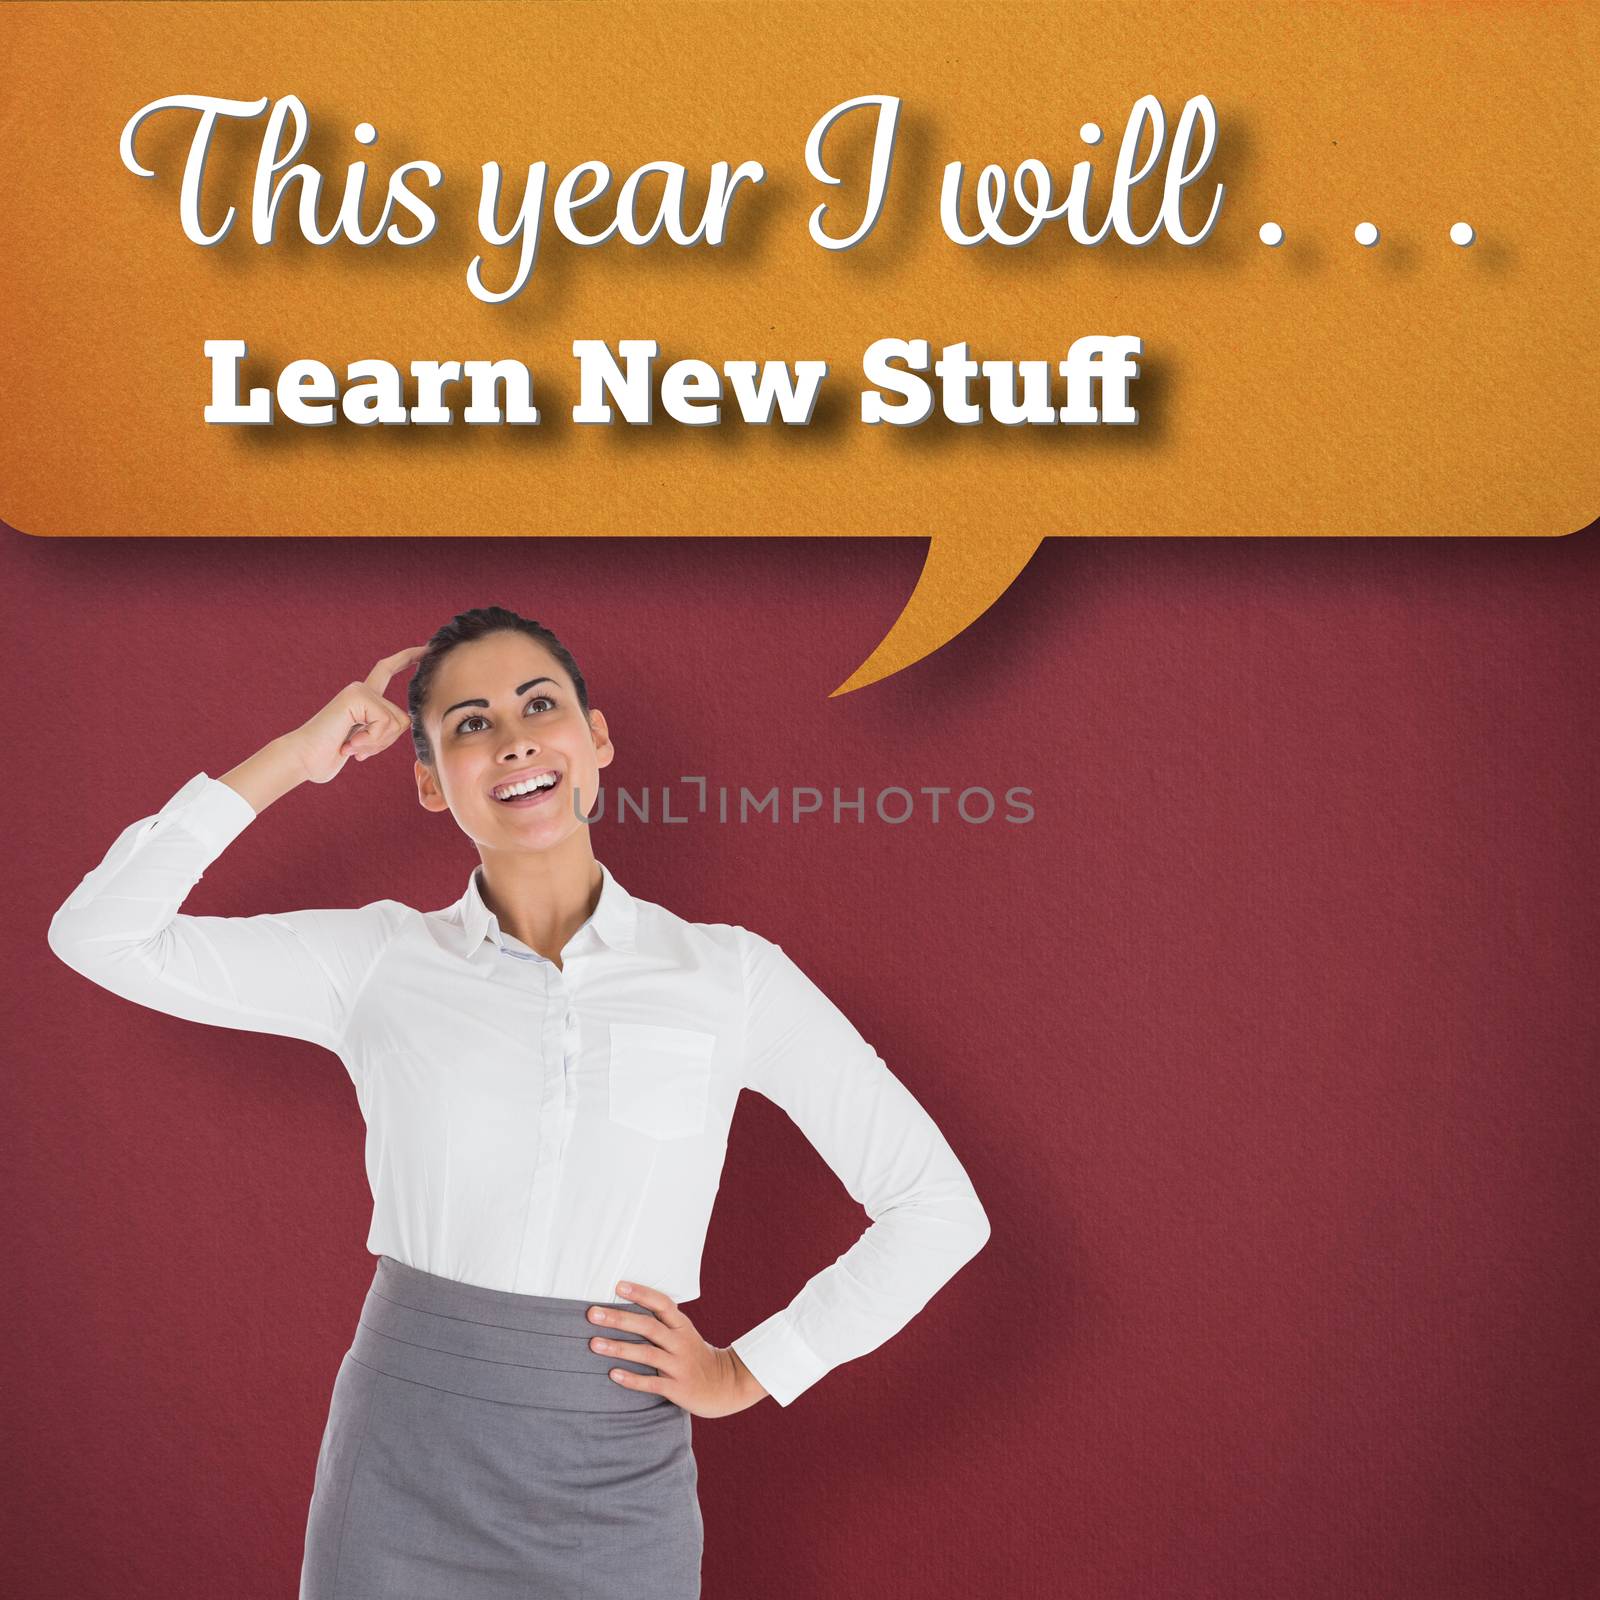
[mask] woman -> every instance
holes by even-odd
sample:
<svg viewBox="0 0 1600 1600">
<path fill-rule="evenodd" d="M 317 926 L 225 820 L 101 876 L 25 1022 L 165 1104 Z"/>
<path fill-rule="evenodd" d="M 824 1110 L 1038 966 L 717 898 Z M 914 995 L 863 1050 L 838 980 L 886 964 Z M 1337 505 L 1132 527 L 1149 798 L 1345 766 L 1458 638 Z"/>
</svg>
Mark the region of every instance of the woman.
<svg viewBox="0 0 1600 1600">
<path fill-rule="evenodd" d="M 988 1221 L 962 1166 L 925 1112 L 844 1017 L 777 945 L 738 925 L 692 923 L 627 892 L 594 856 L 588 818 L 615 747 L 573 658 L 550 630 L 501 607 L 463 612 L 421 646 L 388 656 L 304 723 L 216 779 L 199 772 L 154 815 L 131 824 L 53 917 L 49 945 L 71 967 L 121 997 L 200 1022 L 309 1040 L 341 1057 L 366 1118 L 375 1277 L 334 1385 L 308 1516 L 301 1600 L 649 1593 L 661 1600 L 698 1596 L 703 1542 L 689 1418 L 728 1416 L 769 1395 L 786 1407 L 834 1366 L 873 1350 L 904 1325 L 988 1238 Z M 193 885 L 229 842 L 284 793 L 377 755 L 410 729 L 419 804 L 454 818 L 480 857 L 459 901 L 429 913 L 388 898 L 361 907 L 203 918 L 178 911 Z M 767 1095 L 791 1116 L 873 1220 L 850 1250 L 811 1278 L 788 1305 L 722 1348 L 707 1344 L 681 1306 L 699 1295 L 698 1265 L 740 1089 Z M 415 661 L 407 717 L 384 695 L 392 676 Z"/>
</svg>

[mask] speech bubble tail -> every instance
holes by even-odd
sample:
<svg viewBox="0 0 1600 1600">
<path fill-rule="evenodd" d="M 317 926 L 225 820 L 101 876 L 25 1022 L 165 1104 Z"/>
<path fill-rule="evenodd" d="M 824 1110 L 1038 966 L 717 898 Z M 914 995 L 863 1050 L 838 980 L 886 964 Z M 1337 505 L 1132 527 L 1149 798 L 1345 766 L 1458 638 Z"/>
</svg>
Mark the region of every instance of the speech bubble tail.
<svg viewBox="0 0 1600 1600">
<path fill-rule="evenodd" d="M 979 541 L 941 534 L 931 538 L 922 572 L 903 610 L 872 654 L 829 697 L 842 695 L 888 677 L 928 655 L 958 635 L 995 603 L 1022 571 L 1041 542 L 1039 535 L 1019 534 L 985 535 Z"/>
</svg>

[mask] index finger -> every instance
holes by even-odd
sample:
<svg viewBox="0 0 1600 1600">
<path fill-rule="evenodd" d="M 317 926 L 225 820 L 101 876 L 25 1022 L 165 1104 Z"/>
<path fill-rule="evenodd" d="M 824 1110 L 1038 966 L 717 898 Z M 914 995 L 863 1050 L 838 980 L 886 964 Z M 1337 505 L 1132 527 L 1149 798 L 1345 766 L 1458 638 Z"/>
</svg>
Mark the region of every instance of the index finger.
<svg viewBox="0 0 1600 1600">
<path fill-rule="evenodd" d="M 679 1309 L 675 1301 L 664 1292 L 653 1287 L 636 1284 L 626 1284 L 619 1282 L 617 1286 L 627 1299 L 648 1309 L 663 1324 L 670 1328 L 683 1326 L 689 1319 Z"/>
<path fill-rule="evenodd" d="M 391 677 L 405 666 L 415 661 L 427 649 L 426 644 L 406 649 L 380 659 L 364 680 L 367 686 L 382 695 Z"/>
</svg>

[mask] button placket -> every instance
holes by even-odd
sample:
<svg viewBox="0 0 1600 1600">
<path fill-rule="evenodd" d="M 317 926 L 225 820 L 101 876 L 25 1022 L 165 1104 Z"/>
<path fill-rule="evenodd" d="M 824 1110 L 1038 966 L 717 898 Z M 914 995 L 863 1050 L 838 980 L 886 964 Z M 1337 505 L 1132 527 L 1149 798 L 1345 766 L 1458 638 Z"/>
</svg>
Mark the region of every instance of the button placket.
<svg viewBox="0 0 1600 1600">
<path fill-rule="evenodd" d="M 539 1134 L 516 1277 L 521 1292 L 538 1292 L 528 1287 L 545 1281 L 551 1246 L 550 1229 L 555 1212 L 565 1157 L 574 1128 L 578 1104 L 577 1077 L 582 1031 L 575 1003 L 575 959 L 564 951 L 565 965 L 560 967 L 537 952 L 514 950 L 497 939 L 501 952 L 535 968 L 543 979 L 545 1003 L 544 1020 L 539 1036 L 541 1079 Z"/>
<path fill-rule="evenodd" d="M 569 956 L 564 970 L 562 989 L 564 997 L 562 1039 L 564 1103 L 560 1160 L 564 1162 L 576 1119 L 578 1104 L 578 1074 L 581 1046 L 581 1025 L 576 1004 L 575 964 Z"/>
<path fill-rule="evenodd" d="M 568 1005 L 560 971 L 538 952 L 517 950 L 496 939 L 500 952 L 535 970 L 542 981 L 544 1008 L 534 1052 L 534 1068 L 540 1075 L 538 1132 L 515 1282 L 519 1292 L 535 1292 L 531 1286 L 541 1282 L 548 1254 L 550 1225 L 559 1182 L 561 1154 L 566 1140 L 567 1071 L 563 1038 Z"/>
</svg>

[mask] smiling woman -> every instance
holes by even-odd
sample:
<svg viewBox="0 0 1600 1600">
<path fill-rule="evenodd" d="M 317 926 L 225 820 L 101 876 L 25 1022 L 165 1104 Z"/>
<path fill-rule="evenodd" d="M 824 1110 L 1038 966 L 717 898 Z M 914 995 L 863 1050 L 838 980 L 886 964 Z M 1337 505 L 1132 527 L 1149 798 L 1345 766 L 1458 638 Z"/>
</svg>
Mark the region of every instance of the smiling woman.
<svg viewBox="0 0 1600 1600">
<path fill-rule="evenodd" d="M 600 868 L 594 858 L 586 820 L 598 797 L 600 771 L 615 755 L 603 713 L 588 704 L 587 685 L 570 654 L 551 633 L 501 627 L 475 632 L 482 622 L 457 620 L 421 660 L 408 688 L 418 799 L 429 811 L 450 812 L 480 850 L 487 902 L 502 915 L 501 926 L 558 965 L 563 942 L 583 920 L 600 885 Z"/>
<path fill-rule="evenodd" d="M 589 817 L 616 747 L 574 658 L 551 631 L 500 606 L 460 613 L 422 645 L 385 657 L 303 723 L 217 778 L 198 772 L 153 815 L 131 822 L 53 916 L 48 942 L 60 959 L 113 994 L 197 1022 L 300 1039 L 335 1053 L 353 1082 L 366 1121 L 375 1275 L 332 1389 L 307 1519 L 300 1599 L 425 1592 L 475 1600 L 514 1594 L 626 1593 L 644 1586 L 662 1600 L 698 1598 L 704 1541 L 690 1419 L 724 1417 L 770 1397 L 786 1408 L 833 1368 L 876 1349 L 914 1317 L 989 1237 L 989 1222 L 964 1168 L 926 1111 L 843 1014 L 778 945 L 735 923 L 694 923 L 627 891 L 593 853 Z M 375 756 L 410 732 L 414 791 L 425 813 L 450 814 L 477 854 L 460 898 L 426 912 L 399 900 L 237 917 L 185 915 L 181 903 L 226 846 L 287 792 Z M 783 1109 L 870 1217 L 866 1229 L 779 1309 L 723 1347 L 707 1342 L 683 1307 L 699 1297 L 701 1258 L 737 1102 L 750 1089 Z M 404 713 L 384 693 L 394 674 L 414 665 Z"/>
</svg>

